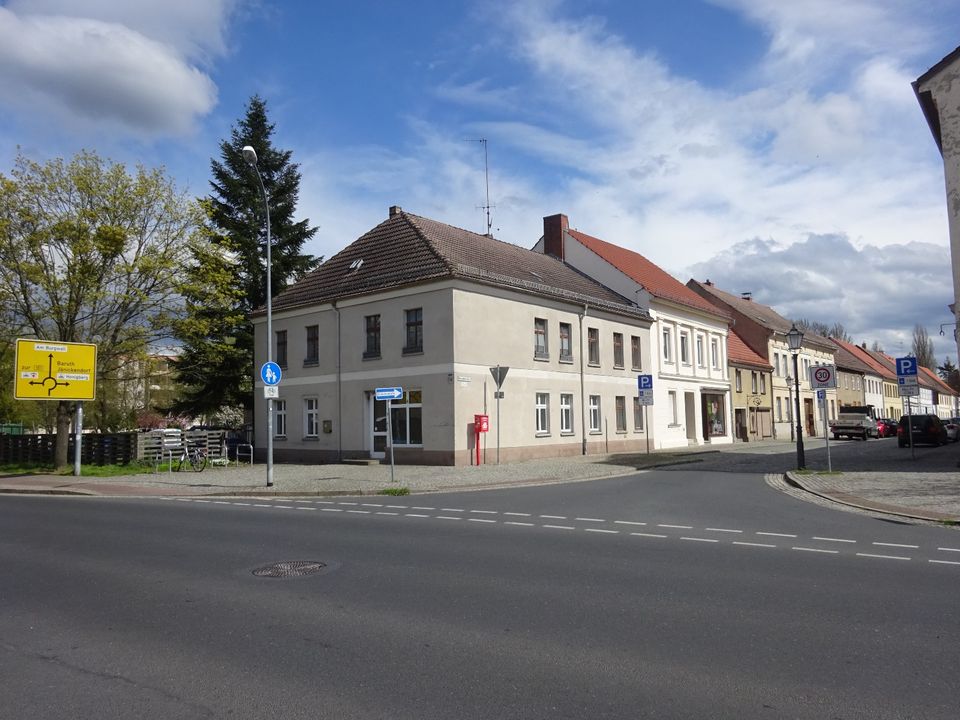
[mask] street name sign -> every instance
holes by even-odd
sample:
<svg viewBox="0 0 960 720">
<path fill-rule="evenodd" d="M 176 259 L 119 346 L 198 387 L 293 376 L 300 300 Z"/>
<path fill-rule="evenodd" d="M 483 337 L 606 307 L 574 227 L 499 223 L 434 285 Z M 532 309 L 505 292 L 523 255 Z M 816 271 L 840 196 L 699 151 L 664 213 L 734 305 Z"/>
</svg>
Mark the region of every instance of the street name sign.
<svg viewBox="0 0 960 720">
<path fill-rule="evenodd" d="M 403 396 L 403 389 L 400 387 L 383 387 L 375 389 L 375 398 L 377 401 L 396 400 Z"/>
<path fill-rule="evenodd" d="M 901 384 L 903 385 L 899 385 L 899 397 L 908 397 L 919 396 L 920 392 L 920 389 L 918 385 L 905 385 Z"/>
<path fill-rule="evenodd" d="M 94 400 L 96 392 L 96 368 L 97 346 L 93 344 L 47 341 L 32 339 L 17 339 L 15 363 L 15 399 L 71 400 L 75 401 Z"/>
</svg>

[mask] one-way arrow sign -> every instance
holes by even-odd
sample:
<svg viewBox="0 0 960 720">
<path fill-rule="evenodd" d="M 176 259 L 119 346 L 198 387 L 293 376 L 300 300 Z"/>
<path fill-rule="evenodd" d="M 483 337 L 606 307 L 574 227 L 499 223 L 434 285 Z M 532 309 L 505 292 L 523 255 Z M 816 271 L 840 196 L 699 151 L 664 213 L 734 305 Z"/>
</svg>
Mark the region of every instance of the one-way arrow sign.
<svg viewBox="0 0 960 720">
<path fill-rule="evenodd" d="M 375 388 L 375 399 L 379 401 L 394 400 L 401 398 L 403 395 L 403 389 L 400 387 L 384 387 L 384 388 Z"/>
</svg>

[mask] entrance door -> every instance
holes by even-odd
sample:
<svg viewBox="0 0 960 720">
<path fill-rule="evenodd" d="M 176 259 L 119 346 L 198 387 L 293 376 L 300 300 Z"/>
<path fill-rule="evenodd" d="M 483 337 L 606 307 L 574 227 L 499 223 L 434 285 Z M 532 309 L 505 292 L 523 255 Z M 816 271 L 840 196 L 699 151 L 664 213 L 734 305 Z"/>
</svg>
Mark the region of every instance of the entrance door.
<svg viewBox="0 0 960 720">
<path fill-rule="evenodd" d="M 684 392 L 686 433 L 689 444 L 696 444 L 697 439 L 696 428 L 696 405 L 694 392 Z"/>
<path fill-rule="evenodd" d="M 373 393 L 368 393 L 368 400 L 369 436 L 370 458 L 384 459 L 387 445 L 387 432 L 386 401 L 376 400 Z"/>
<path fill-rule="evenodd" d="M 804 399 L 804 414 L 806 421 L 806 432 L 809 437 L 815 437 L 816 435 L 815 418 L 813 406 L 813 401 L 810 399 Z"/>
</svg>

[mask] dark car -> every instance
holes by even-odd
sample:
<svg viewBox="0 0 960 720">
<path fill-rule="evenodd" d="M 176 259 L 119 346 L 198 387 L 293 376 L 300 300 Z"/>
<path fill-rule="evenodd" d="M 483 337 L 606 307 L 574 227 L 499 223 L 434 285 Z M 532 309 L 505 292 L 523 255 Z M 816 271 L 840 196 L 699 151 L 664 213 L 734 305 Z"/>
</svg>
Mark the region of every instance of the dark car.
<svg viewBox="0 0 960 720">
<path fill-rule="evenodd" d="M 911 442 L 911 426 L 913 444 L 945 445 L 948 441 L 946 429 L 938 416 L 931 414 L 920 414 L 910 416 L 906 415 L 902 416 L 897 430 L 898 446 L 903 447 L 909 446 Z"/>
<path fill-rule="evenodd" d="M 887 418 L 879 418 L 877 422 L 878 437 L 883 438 L 896 436 L 897 432 L 898 423 L 891 419 Z"/>
</svg>

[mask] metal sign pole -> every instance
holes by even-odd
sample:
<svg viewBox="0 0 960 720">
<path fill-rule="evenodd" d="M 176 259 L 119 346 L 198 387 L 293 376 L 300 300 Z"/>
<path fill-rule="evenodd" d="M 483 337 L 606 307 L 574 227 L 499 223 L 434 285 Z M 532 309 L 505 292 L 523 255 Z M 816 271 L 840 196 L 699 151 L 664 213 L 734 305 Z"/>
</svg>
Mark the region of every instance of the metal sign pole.
<svg viewBox="0 0 960 720">
<path fill-rule="evenodd" d="M 827 415 L 827 401 L 825 391 L 824 392 L 824 396 L 822 400 L 822 411 L 824 427 L 826 446 L 828 466 L 828 472 L 832 472 L 832 467 L 829 438 L 830 434 Z"/>
<path fill-rule="evenodd" d="M 911 397 L 907 396 L 908 425 L 912 460 L 915 460 L 915 444 L 913 439 L 912 416 L 912 408 Z"/>
<path fill-rule="evenodd" d="M 649 456 L 650 452 L 650 446 L 649 429 L 647 413 L 647 407 L 645 404 L 643 408 L 644 425 L 646 440 L 646 452 Z"/>
<path fill-rule="evenodd" d="M 76 410 L 75 433 L 75 448 L 74 471 L 74 476 L 79 477 L 81 474 L 81 454 L 82 438 L 83 408 L 82 401 L 78 401 Z"/>
<path fill-rule="evenodd" d="M 390 482 L 394 483 L 394 451 L 392 435 L 391 414 L 392 400 L 388 398 L 386 401 L 387 427 L 387 435 L 390 451 Z"/>
</svg>

